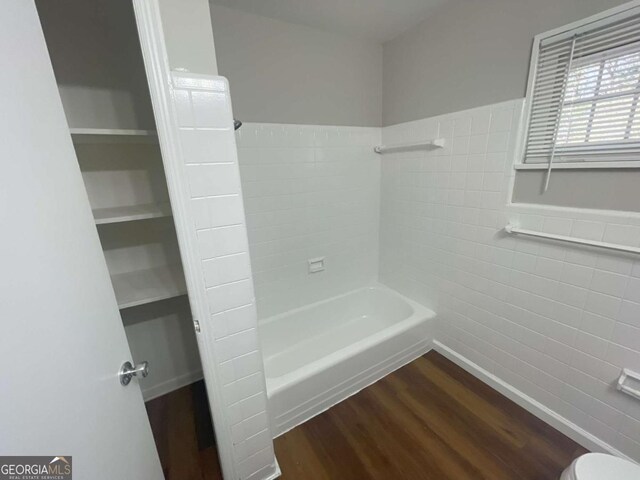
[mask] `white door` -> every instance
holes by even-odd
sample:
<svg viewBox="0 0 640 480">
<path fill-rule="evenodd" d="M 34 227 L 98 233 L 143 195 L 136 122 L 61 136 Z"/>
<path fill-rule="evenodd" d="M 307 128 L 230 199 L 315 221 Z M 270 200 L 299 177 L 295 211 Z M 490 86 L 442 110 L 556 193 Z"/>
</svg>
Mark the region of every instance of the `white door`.
<svg viewBox="0 0 640 480">
<path fill-rule="evenodd" d="M 163 477 L 137 379 L 125 387 L 121 386 L 117 374 L 121 365 L 131 357 L 70 137 L 35 6 L 32 0 L 8 0 L 3 2 L 0 26 L 0 455 L 29 455 L 72 456 L 74 478 L 98 480 L 155 480 Z"/>
</svg>

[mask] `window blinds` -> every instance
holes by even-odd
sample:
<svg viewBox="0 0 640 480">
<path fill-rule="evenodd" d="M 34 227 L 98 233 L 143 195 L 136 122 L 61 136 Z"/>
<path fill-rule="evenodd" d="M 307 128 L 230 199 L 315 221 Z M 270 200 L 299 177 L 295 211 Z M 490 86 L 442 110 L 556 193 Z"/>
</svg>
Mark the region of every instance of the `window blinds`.
<svg viewBox="0 0 640 480">
<path fill-rule="evenodd" d="M 524 158 L 525 163 L 549 163 L 549 171 L 553 162 L 617 161 L 640 160 L 640 67 L 640 14 L 636 11 L 634 15 L 600 22 L 563 35 L 543 39 L 539 44 L 533 87 L 530 97 L 530 111 Z"/>
</svg>

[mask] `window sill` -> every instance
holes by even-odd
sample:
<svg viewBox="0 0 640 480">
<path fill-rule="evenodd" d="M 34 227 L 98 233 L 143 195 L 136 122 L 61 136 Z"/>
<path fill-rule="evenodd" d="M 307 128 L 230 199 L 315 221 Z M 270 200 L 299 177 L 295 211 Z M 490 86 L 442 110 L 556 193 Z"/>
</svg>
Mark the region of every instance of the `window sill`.
<svg viewBox="0 0 640 480">
<path fill-rule="evenodd" d="M 583 169 L 581 170 L 596 169 L 640 169 L 640 161 L 619 161 L 617 162 L 576 162 L 572 163 L 568 162 L 564 163 L 553 163 L 552 168 L 554 170 Z M 547 170 L 549 165 L 545 163 L 535 164 L 518 164 L 514 165 L 514 170 Z"/>
</svg>

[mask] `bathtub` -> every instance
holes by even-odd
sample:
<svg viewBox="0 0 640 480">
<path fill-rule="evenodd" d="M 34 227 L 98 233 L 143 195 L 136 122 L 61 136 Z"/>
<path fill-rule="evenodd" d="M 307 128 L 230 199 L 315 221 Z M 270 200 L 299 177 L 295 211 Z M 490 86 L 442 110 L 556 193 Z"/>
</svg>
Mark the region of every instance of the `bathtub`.
<svg viewBox="0 0 640 480">
<path fill-rule="evenodd" d="M 431 349 L 434 312 L 381 285 L 376 285 L 360 289 L 260 321 L 258 327 L 264 362 L 272 432 L 276 437 L 332 406 Z"/>
</svg>

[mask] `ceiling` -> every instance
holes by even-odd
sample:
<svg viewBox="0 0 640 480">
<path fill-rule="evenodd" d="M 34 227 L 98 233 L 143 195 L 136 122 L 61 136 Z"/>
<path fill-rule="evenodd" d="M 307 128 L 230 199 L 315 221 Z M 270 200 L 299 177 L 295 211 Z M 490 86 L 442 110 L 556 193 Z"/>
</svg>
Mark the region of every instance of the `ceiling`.
<svg viewBox="0 0 640 480">
<path fill-rule="evenodd" d="M 448 0 L 210 0 L 215 4 L 222 5 L 247 12 L 288 22 L 305 25 L 352 36 L 364 38 L 382 43 L 393 38 L 419 23 L 437 7 Z"/>
</svg>

